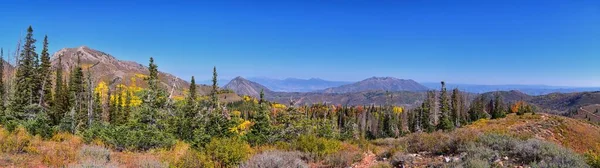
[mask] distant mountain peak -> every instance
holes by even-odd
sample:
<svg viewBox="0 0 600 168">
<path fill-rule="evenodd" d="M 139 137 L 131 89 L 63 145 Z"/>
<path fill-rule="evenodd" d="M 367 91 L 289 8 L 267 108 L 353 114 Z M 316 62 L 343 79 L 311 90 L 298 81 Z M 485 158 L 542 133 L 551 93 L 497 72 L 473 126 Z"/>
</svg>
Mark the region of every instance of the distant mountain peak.
<svg viewBox="0 0 600 168">
<path fill-rule="evenodd" d="M 265 91 L 263 92 L 268 93 L 272 92 L 269 89 L 262 85 L 252 81 L 246 79 L 240 76 L 238 76 L 230 81 L 230 82 L 223 87 L 226 89 L 228 89 L 233 91 L 237 94 L 242 95 L 247 95 L 255 97 L 258 97 L 261 91 Z"/>
<path fill-rule="evenodd" d="M 331 93 L 347 93 L 352 92 L 373 91 L 377 91 L 381 90 L 388 91 L 423 91 L 428 90 L 428 88 L 410 79 L 400 79 L 392 77 L 373 77 L 354 83 L 331 88 L 325 90 L 322 92 Z"/>
</svg>

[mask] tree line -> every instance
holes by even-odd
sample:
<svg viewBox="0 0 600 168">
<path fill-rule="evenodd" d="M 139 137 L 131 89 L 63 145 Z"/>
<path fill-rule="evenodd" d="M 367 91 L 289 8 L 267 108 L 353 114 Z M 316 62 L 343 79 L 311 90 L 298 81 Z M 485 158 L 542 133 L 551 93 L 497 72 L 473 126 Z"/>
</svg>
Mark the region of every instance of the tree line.
<svg viewBox="0 0 600 168">
<path fill-rule="evenodd" d="M 188 142 L 198 149 L 203 149 L 215 138 L 234 138 L 253 145 L 272 144 L 280 142 L 293 142 L 299 137 L 309 135 L 327 139 L 354 140 L 398 137 L 414 132 L 448 131 L 485 118 L 495 119 L 505 117 L 508 112 L 527 112 L 529 105 L 519 104 L 517 110 L 512 110 L 515 104 L 509 105 L 504 103 L 500 94 L 495 94 L 495 98 L 487 102 L 482 96 L 470 102 L 465 94 L 456 88 L 449 94 L 443 81 L 439 91 L 427 91 L 427 97 L 418 107 L 411 109 L 395 106 L 390 102 L 380 105 L 344 106 L 321 103 L 301 106 L 279 104 L 265 100 L 262 91 L 258 98 L 244 96 L 243 100 L 226 104 L 220 103 L 216 66 L 213 70 L 211 91 L 209 95 L 198 95 L 194 77 L 191 77 L 191 83 L 183 100 L 175 100 L 160 83 L 158 67 L 153 58 L 149 59 L 148 73 L 144 78 L 148 88 L 132 91 L 119 86 L 118 81 L 111 81 L 105 86 L 104 82 L 94 83 L 92 66 L 83 68 L 80 60 L 70 69 L 63 69 L 62 59 L 63 55 L 58 55 L 58 64 L 52 67 L 48 50 L 48 37 L 45 35 L 41 53 L 37 55 L 33 29 L 29 27 L 17 63 L 13 79 L 9 80 L 5 79 L 4 68 L 0 66 L 0 124 L 13 131 L 16 127 L 25 127 L 31 133 L 47 138 L 58 132 L 67 132 L 83 136 L 86 141 L 100 140 L 119 150 L 144 150 L 171 146 L 178 140 Z M 4 84 L 8 81 L 15 83 L 9 87 Z M 109 87 L 106 92 L 102 91 L 101 87 Z M 388 100 L 393 101 L 392 95 L 388 94 Z"/>
</svg>

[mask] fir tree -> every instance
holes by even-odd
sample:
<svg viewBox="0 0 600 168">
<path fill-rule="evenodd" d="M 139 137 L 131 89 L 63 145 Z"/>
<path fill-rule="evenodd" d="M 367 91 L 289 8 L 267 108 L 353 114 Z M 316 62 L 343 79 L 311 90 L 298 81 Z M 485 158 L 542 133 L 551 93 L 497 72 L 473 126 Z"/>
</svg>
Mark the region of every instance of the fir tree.
<svg viewBox="0 0 600 168">
<path fill-rule="evenodd" d="M 37 83 L 35 83 L 36 71 L 36 66 L 35 59 L 37 55 L 35 51 L 35 43 L 36 41 L 33 37 L 33 30 L 31 26 L 27 29 L 27 34 L 25 38 L 25 42 L 23 46 L 23 50 L 20 55 L 16 74 L 14 84 L 15 82 L 14 89 L 16 90 L 13 94 L 9 109 L 10 114 L 8 114 L 9 118 L 20 119 L 24 119 L 28 116 L 32 117 L 32 114 L 25 114 L 25 107 L 29 105 L 34 103 L 35 96 L 33 95 L 37 94 L 36 90 L 35 90 Z"/>
<path fill-rule="evenodd" d="M 264 89 L 261 89 L 261 91 L 259 95 L 259 104 L 262 104 L 264 100 Z"/>
<path fill-rule="evenodd" d="M 69 103 L 74 110 L 75 114 L 74 120 L 75 118 L 76 125 L 81 126 L 85 125 L 87 122 L 87 110 L 85 107 L 84 94 L 85 90 L 84 81 L 83 71 L 81 67 L 80 57 L 78 52 L 77 63 L 71 71 L 69 79 Z"/>
<path fill-rule="evenodd" d="M 186 106 L 188 107 L 184 110 L 186 110 L 185 114 L 186 113 L 185 117 L 190 118 L 195 116 L 196 114 L 196 102 L 197 96 L 196 85 L 195 81 L 194 76 L 192 76 L 191 81 L 189 88 L 189 94 L 188 94 Z"/>
<path fill-rule="evenodd" d="M 102 96 L 100 92 L 96 92 L 94 95 L 93 113 L 92 117 L 93 122 L 92 124 L 96 123 L 100 123 L 102 120 Z"/>
<path fill-rule="evenodd" d="M 50 117 L 53 122 L 54 125 L 58 125 L 60 121 L 60 120 L 65 114 L 68 110 L 69 107 L 68 102 L 68 93 L 66 87 L 64 83 L 63 76 L 62 55 L 59 55 L 58 60 L 58 65 L 56 68 L 56 76 L 54 90 L 53 100 L 52 104 L 53 104 Z"/>
<path fill-rule="evenodd" d="M 494 104 L 491 116 L 492 119 L 503 118 L 506 116 L 506 112 L 504 108 L 504 104 L 502 100 L 502 98 L 499 92 L 498 91 L 495 95 Z"/>
<path fill-rule="evenodd" d="M 462 110 L 462 105 L 461 101 L 462 97 L 458 88 L 454 88 L 456 89 L 453 89 L 451 99 L 451 118 L 454 123 L 457 127 L 460 126 L 461 120 L 460 114 Z"/>
<path fill-rule="evenodd" d="M 451 120 L 449 116 L 450 110 L 450 105 L 448 99 L 447 92 L 444 81 L 441 82 L 442 87 L 441 85 L 440 105 L 440 113 L 441 115 L 437 128 L 443 130 L 450 130 L 454 128 L 454 124 L 452 120 Z"/>
<path fill-rule="evenodd" d="M 217 108 L 219 106 L 218 97 L 218 91 L 217 76 L 216 65 L 213 69 L 212 85 L 211 96 L 211 101 L 213 108 Z"/>
<path fill-rule="evenodd" d="M 45 35 L 43 45 L 43 49 L 41 53 L 41 61 L 39 69 L 39 74 L 41 81 L 41 87 L 40 102 L 38 102 L 42 105 L 47 106 L 51 103 L 52 99 L 52 86 L 51 69 L 51 65 L 50 58 L 48 50 L 48 37 L 46 36 Z"/>
<path fill-rule="evenodd" d="M 254 115 L 252 119 L 255 124 L 254 125 L 251 130 L 250 134 L 248 137 L 249 141 L 254 144 L 262 144 L 268 142 L 269 138 L 271 134 L 271 125 L 270 118 L 268 112 L 268 110 L 264 104 L 260 104 L 259 106 L 260 106 L 258 113 Z"/>
<path fill-rule="evenodd" d="M 0 116 L 0 121 L 2 121 L 2 118 L 1 117 L 4 117 L 5 105 L 5 97 L 6 99 L 5 92 L 6 94 L 4 79 L 4 59 L 3 50 L 4 49 L 0 48 Z"/>
</svg>

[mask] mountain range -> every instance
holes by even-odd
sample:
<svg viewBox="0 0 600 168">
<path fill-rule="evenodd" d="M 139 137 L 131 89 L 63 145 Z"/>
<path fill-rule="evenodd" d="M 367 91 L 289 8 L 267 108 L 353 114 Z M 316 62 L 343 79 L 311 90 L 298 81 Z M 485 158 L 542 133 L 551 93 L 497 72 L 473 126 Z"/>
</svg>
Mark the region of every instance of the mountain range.
<svg viewBox="0 0 600 168">
<path fill-rule="evenodd" d="M 234 91 L 236 93 L 224 93 L 220 95 L 221 99 L 226 102 L 236 101 L 242 99 L 237 95 L 247 95 L 258 97 L 262 89 L 266 99 L 280 103 L 301 105 L 305 104 L 324 103 L 346 105 L 363 105 L 388 103 L 410 107 L 418 104 L 424 100 L 427 90 L 438 90 L 440 83 L 425 83 L 421 84 L 413 80 L 390 77 L 372 77 L 355 83 L 335 81 L 329 81 L 317 78 L 305 79 L 290 78 L 286 79 L 250 78 L 259 82 L 246 79 L 242 77 L 237 77 L 226 83 L 222 88 Z M 541 108 L 550 110 L 554 113 L 562 113 L 568 110 L 579 107 L 600 104 L 600 91 L 593 92 L 588 90 L 600 90 L 596 88 L 569 88 L 539 85 L 483 85 L 447 84 L 448 89 L 457 88 L 466 92 L 470 100 L 478 95 L 490 98 L 496 93 L 500 93 L 505 101 L 510 102 L 521 100 L 537 105 Z M 79 62 L 85 73 L 90 70 L 95 83 L 104 82 L 110 86 L 111 83 L 145 87 L 144 79 L 148 71 L 146 66 L 135 62 L 120 60 L 109 54 L 83 46 L 75 48 L 63 48 L 52 55 L 51 62 L 54 67 L 62 66 L 67 74 Z M 189 85 L 187 81 L 165 72 L 158 72 L 161 85 L 175 95 L 183 96 Z M 203 95 L 210 93 L 210 87 L 206 85 L 199 85 L 198 92 Z M 12 65 L 5 63 L 5 70 L 9 73 L 14 69 Z M 562 91 L 571 93 L 554 93 L 546 94 L 550 91 Z M 60 63 L 58 57 L 63 58 Z M 515 90 L 504 91 L 515 88 Z M 224 84 L 224 80 L 219 83 Z"/>
<path fill-rule="evenodd" d="M 327 89 L 328 88 L 335 87 L 351 83 L 352 82 L 340 81 L 330 81 L 317 78 L 304 79 L 292 78 L 281 79 L 277 79 L 262 77 L 253 77 L 247 79 L 259 83 L 273 91 L 284 92 L 310 92 Z"/>
</svg>

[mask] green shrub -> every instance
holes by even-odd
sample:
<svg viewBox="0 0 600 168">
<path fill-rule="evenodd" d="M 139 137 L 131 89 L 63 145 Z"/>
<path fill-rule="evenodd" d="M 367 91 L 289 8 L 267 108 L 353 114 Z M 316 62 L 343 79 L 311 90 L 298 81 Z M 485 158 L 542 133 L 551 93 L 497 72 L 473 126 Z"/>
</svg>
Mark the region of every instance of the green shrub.
<svg viewBox="0 0 600 168">
<path fill-rule="evenodd" d="M 233 138 L 214 138 L 206 145 L 205 149 L 208 155 L 216 162 L 218 167 L 233 167 L 239 164 L 243 161 L 249 158 L 252 150 L 249 144 L 245 141 L 239 138 L 235 137 Z"/>
<path fill-rule="evenodd" d="M 596 153 L 592 152 L 594 151 L 589 151 L 584 155 L 586 159 L 586 162 L 592 167 L 596 168 L 600 168 L 600 154 Z"/>
<path fill-rule="evenodd" d="M 312 158 L 319 159 L 321 159 L 336 152 L 340 150 L 341 146 L 341 142 L 336 140 L 332 140 L 324 138 L 317 137 L 314 135 L 302 135 L 294 142 L 294 146 L 297 150 L 308 153 L 310 154 Z"/>
<path fill-rule="evenodd" d="M 118 150 L 132 150 L 143 151 L 156 148 L 167 148 L 171 146 L 175 143 L 175 138 L 171 135 L 153 126 L 149 126 L 144 124 L 129 124 L 127 125 L 116 126 L 108 125 L 104 126 L 96 125 L 88 129 L 83 132 L 84 140 L 89 142 L 95 139 L 99 139 Z"/>
</svg>

